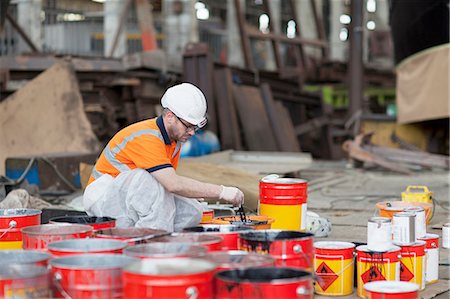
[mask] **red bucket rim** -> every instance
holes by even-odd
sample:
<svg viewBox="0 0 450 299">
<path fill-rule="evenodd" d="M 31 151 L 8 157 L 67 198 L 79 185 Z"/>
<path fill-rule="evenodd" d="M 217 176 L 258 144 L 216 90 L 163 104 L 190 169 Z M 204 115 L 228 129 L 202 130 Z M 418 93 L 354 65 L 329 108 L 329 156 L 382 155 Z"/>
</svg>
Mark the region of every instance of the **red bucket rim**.
<svg viewBox="0 0 450 299">
<path fill-rule="evenodd" d="M 3 265 L 0 268 L 0 276 L 2 280 L 7 279 L 13 279 L 32 278 L 48 274 L 50 270 L 46 267 L 37 265 L 29 264 L 10 264 L 8 265 Z"/>
<path fill-rule="evenodd" d="M 235 269 L 222 271 L 216 274 L 217 281 L 222 281 L 231 282 L 234 284 L 251 283 L 252 285 L 259 284 L 264 284 L 269 283 L 272 285 L 285 285 L 291 283 L 295 283 L 300 281 L 311 280 L 313 279 L 313 274 L 310 272 L 303 269 L 298 268 L 286 267 L 249 267 L 251 268 L 239 269 Z M 266 275 L 260 279 L 241 278 L 241 276 L 249 276 L 245 274 L 257 275 L 262 273 L 266 273 L 269 275 Z M 276 278 L 276 275 L 281 273 L 286 273 L 284 278 Z"/>
<path fill-rule="evenodd" d="M 36 216 L 42 214 L 42 211 L 37 209 L 0 209 L 0 219 L 3 218 L 10 218 L 23 217 Z M 28 212 L 30 213 L 23 214 L 19 214 L 22 212 Z M 13 213 L 13 212 L 17 212 L 18 213 Z"/>
<path fill-rule="evenodd" d="M 122 250 L 128 246 L 128 243 L 123 241 L 110 239 L 105 239 L 88 238 L 84 239 L 72 239 L 53 242 L 49 243 L 47 247 L 49 251 L 65 252 L 67 253 L 71 252 L 78 253 L 78 252 L 82 253 L 87 252 L 85 253 L 108 251 L 113 251 Z"/>
<path fill-rule="evenodd" d="M 51 267 L 54 268 L 72 270 L 99 270 L 118 269 L 122 269 L 128 265 L 139 260 L 138 259 L 128 256 L 116 254 L 80 254 L 78 255 L 73 255 L 54 258 L 50 262 Z M 113 260 L 114 264 L 108 264 L 106 263 Z"/>
<path fill-rule="evenodd" d="M 35 250 L 0 250 L 0 266 L 8 264 L 30 264 L 42 262 L 47 261 L 53 256 L 46 252 Z"/>
<path fill-rule="evenodd" d="M 206 235 L 194 233 L 178 233 L 167 236 L 164 236 L 151 239 L 150 242 L 169 243 L 186 243 L 206 245 L 210 245 L 219 243 L 223 241 L 223 237 L 216 235 Z"/>
<path fill-rule="evenodd" d="M 155 242 L 151 243 L 141 244 L 137 245 L 128 247 L 124 250 L 124 254 L 129 256 L 136 257 L 150 257 L 160 258 L 176 256 L 181 256 L 190 255 L 201 256 L 207 253 L 207 249 L 203 246 L 190 244 L 188 243 L 172 243 Z"/>
<path fill-rule="evenodd" d="M 151 239 L 157 237 L 164 236 L 171 233 L 163 230 L 150 229 L 146 228 L 121 228 L 115 227 L 113 228 L 107 228 L 101 229 L 96 231 L 95 236 L 98 238 L 105 238 L 125 240 L 128 242 L 136 242 Z"/>
<path fill-rule="evenodd" d="M 307 180 L 296 178 L 267 178 L 269 179 L 262 178 L 260 181 L 260 183 L 266 184 L 283 185 L 303 184 L 308 182 Z"/>
<path fill-rule="evenodd" d="M 28 226 L 21 229 L 21 233 L 29 235 L 60 235 L 67 234 L 84 233 L 88 233 L 93 231 L 93 227 L 88 225 L 70 224 L 65 225 L 61 224 L 43 224 L 39 225 Z"/>
<path fill-rule="evenodd" d="M 216 264 L 206 260 L 197 258 L 185 258 L 175 259 L 164 258 L 160 259 L 143 259 L 138 262 L 128 265 L 124 270 L 126 273 L 149 276 L 170 277 L 181 275 L 189 275 L 205 273 L 214 271 L 216 268 Z"/>
<path fill-rule="evenodd" d="M 83 216 L 77 215 L 79 216 L 61 216 L 50 218 L 49 221 L 50 224 L 60 223 L 81 224 L 83 225 L 102 224 L 114 222 L 116 221 L 116 219 L 111 217 L 105 217 L 87 216 Z M 72 222 L 69 220 L 77 220 L 78 218 L 81 222 Z M 97 220 L 93 222 L 88 221 L 93 219 Z"/>
<path fill-rule="evenodd" d="M 410 282 L 402 281 L 375 281 L 364 284 L 364 289 L 369 292 L 373 293 L 388 294 L 398 294 L 415 292 L 419 292 L 419 285 Z M 406 289 L 399 289 L 403 287 Z"/>
</svg>

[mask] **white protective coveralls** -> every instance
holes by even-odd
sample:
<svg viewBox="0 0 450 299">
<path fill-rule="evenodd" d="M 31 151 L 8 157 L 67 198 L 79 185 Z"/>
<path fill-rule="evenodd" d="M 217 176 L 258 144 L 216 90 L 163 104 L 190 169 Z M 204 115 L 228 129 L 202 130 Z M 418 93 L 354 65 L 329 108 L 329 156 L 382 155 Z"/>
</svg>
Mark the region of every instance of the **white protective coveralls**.
<svg viewBox="0 0 450 299">
<path fill-rule="evenodd" d="M 116 218 L 116 227 L 142 227 L 165 230 L 169 232 L 180 231 L 184 228 L 198 225 L 201 220 L 203 210 L 202 206 L 196 199 L 183 197 L 169 192 L 148 172 L 143 169 L 136 169 L 128 171 L 122 172 L 115 178 L 108 174 L 104 174 L 87 186 L 83 199 L 84 207 L 88 215 L 94 215 L 98 217 L 107 216 Z"/>
</svg>

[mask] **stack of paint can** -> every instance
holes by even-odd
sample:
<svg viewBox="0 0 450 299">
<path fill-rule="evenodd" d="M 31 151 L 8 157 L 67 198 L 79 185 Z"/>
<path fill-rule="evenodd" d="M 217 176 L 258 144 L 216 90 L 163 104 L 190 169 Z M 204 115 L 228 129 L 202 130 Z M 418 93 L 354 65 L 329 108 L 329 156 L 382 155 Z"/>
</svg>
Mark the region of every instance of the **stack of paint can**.
<svg viewBox="0 0 450 299">
<path fill-rule="evenodd" d="M 401 248 L 400 276 L 400 280 L 415 283 L 419 286 L 420 290 L 424 289 L 426 284 L 434 282 L 438 280 L 439 249 L 438 248 L 439 236 L 434 234 L 427 234 L 426 229 L 426 223 L 425 210 L 420 207 L 412 207 L 406 209 L 402 212 L 394 214 L 393 219 L 393 243 Z"/>
<path fill-rule="evenodd" d="M 392 243 L 392 223 L 389 218 L 379 217 L 371 217 L 368 222 L 367 229 L 368 236 L 367 239 L 368 240 L 367 245 L 361 245 L 356 248 L 357 262 L 357 286 L 358 296 L 365 297 L 366 293 L 363 286 L 367 283 L 375 281 L 392 281 L 399 280 L 400 275 L 399 266 L 400 247 L 396 246 Z"/>
</svg>

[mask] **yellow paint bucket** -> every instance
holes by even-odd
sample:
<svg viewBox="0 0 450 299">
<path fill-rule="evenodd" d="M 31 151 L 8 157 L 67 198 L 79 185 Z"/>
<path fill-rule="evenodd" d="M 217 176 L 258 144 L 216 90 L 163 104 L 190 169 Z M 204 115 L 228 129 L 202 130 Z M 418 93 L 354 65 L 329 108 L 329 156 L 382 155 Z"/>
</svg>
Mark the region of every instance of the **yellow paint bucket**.
<svg viewBox="0 0 450 299">
<path fill-rule="evenodd" d="M 204 209 L 201 220 L 200 224 L 211 224 L 213 220 L 214 216 L 214 210 L 212 209 Z"/>
<path fill-rule="evenodd" d="M 354 252 L 355 244 L 348 242 L 326 241 L 314 242 L 315 255 L 314 253 L 314 266 L 316 277 L 315 292 L 318 294 L 330 296 L 342 296 L 351 294 L 353 292 L 354 270 Z"/>
<path fill-rule="evenodd" d="M 357 286 L 358 296 L 365 299 L 366 293 L 363 286 L 367 283 L 374 281 L 390 281 L 399 280 L 400 276 L 400 252 L 401 248 L 397 246 L 392 246 L 392 248 L 384 252 L 375 252 L 368 249 L 366 245 L 361 245 L 356 248 L 357 258 Z"/>
<path fill-rule="evenodd" d="M 259 214 L 267 216 L 276 219 L 272 225 L 272 229 L 297 230 L 306 230 L 307 192 L 307 181 L 301 179 L 272 177 L 268 176 L 267 178 L 263 178 L 259 184 L 260 195 L 259 208 Z"/>
<path fill-rule="evenodd" d="M 425 255 L 426 241 L 417 241 L 416 243 L 409 245 L 403 245 L 399 246 L 401 249 L 400 274 L 400 281 L 405 281 L 415 283 L 420 286 L 419 287 L 422 291 L 425 287 L 425 268 L 424 264 L 425 260 Z"/>
</svg>

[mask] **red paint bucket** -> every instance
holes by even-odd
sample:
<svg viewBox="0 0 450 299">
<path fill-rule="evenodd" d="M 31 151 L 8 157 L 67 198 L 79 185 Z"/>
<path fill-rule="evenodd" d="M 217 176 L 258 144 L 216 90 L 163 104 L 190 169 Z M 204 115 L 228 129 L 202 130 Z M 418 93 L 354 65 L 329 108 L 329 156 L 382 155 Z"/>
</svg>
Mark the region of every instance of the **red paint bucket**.
<svg viewBox="0 0 450 299">
<path fill-rule="evenodd" d="M 307 181 L 301 179 L 291 178 L 272 178 L 269 176 L 262 179 L 259 184 L 260 197 L 259 206 L 259 214 L 267 216 L 276 219 L 272 225 L 271 229 L 298 230 L 306 230 L 307 194 Z"/>
<path fill-rule="evenodd" d="M 253 230 L 253 228 L 246 226 L 232 225 L 228 225 L 210 224 L 208 225 L 204 225 L 187 228 L 184 229 L 184 232 L 197 233 L 204 235 L 212 235 L 219 236 L 223 238 L 222 246 L 221 250 L 237 250 L 239 247 L 239 233 L 245 231 L 249 230 Z"/>
<path fill-rule="evenodd" d="M 212 282 L 215 268 L 215 264 L 201 259 L 181 258 L 183 259 L 158 259 L 150 260 L 144 259 L 125 268 L 123 273 L 124 293 L 124 298 L 143 298 L 147 297 L 156 298 L 185 298 L 208 299 L 213 298 L 213 287 Z"/>
<path fill-rule="evenodd" d="M 364 285 L 364 288 L 366 292 L 366 298 L 371 299 L 415 299 L 419 298 L 418 292 L 419 288 L 418 284 L 400 281 L 376 281 L 374 282 L 370 282 Z"/>
<path fill-rule="evenodd" d="M 41 220 L 41 211 L 34 209 L 0 209 L 0 249 L 22 249 L 22 237 L 21 228 L 30 226 L 39 225 Z"/>
<path fill-rule="evenodd" d="M 126 266 L 138 260 L 127 256 L 112 254 L 84 254 L 82 255 L 75 255 L 56 258 L 50 261 L 54 289 L 53 294 L 55 298 L 122 298 L 123 294 L 122 279 L 122 269 Z"/>
<path fill-rule="evenodd" d="M 16 264 L 4 265 L 0 268 L 0 298 L 49 298 L 50 282 L 49 275 L 49 271 L 46 267 L 34 265 Z"/>
<path fill-rule="evenodd" d="M 217 251 L 208 253 L 204 258 L 209 261 L 217 264 L 217 272 L 225 270 L 240 269 L 250 268 L 265 267 L 270 267 L 275 266 L 275 259 L 271 256 L 266 254 L 262 254 L 254 252 L 250 252 L 237 250 L 230 251 Z"/>
<path fill-rule="evenodd" d="M 313 235 L 314 234 L 296 231 L 274 230 L 256 230 L 254 231 L 244 232 L 240 234 L 240 249 L 242 250 L 269 254 L 276 258 L 276 266 L 294 267 L 312 270 L 313 266 L 313 259 L 314 255 L 313 244 Z"/>
<path fill-rule="evenodd" d="M 195 258 L 203 256 L 206 254 L 207 250 L 204 246 L 187 244 L 181 243 L 158 243 L 154 243 L 142 244 L 134 246 L 129 247 L 124 250 L 125 255 L 133 257 L 142 259 L 147 258 L 179 258 L 184 257 Z"/>
<path fill-rule="evenodd" d="M 47 224 L 43 225 L 30 226 L 22 229 L 23 241 L 23 249 L 30 249 L 47 250 L 47 247 L 50 242 L 61 241 L 61 240 L 81 238 L 86 238 L 91 236 L 93 230 L 91 226 L 85 225 L 62 225 Z"/>
<path fill-rule="evenodd" d="M 66 223 L 73 224 L 82 224 L 89 225 L 93 227 L 94 231 L 100 230 L 108 228 L 114 228 L 116 225 L 116 219 L 109 217 L 82 216 L 65 216 L 63 217 L 55 217 L 50 219 L 49 222 L 51 224 L 59 224 L 63 223 L 68 224 Z"/>
<path fill-rule="evenodd" d="M 169 243 L 182 243 L 202 246 L 206 247 L 208 251 L 220 251 L 222 247 L 223 238 L 218 236 L 203 235 L 190 233 L 181 233 L 179 234 L 173 234 L 169 236 L 158 237 L 151 240 L 150 242 Z"/>
<path fill-rule="evenodd" d="M 33 265 L 31 264 L 47 267 L 49 261 L 52 255 L 46 252 L 30 250 L 5 250 L 0 252 L 0 267 L 6 264 L 24 264 Z"/>
<path fill-rule="evenodd" d="M 96 231 L 95 236 L 97 238 L 119 240 L 128 242 L 129 246 L 146 243 L 151 239 L 159 236 L 168 235 L 169 233 L 165 231 L 146 228 L 136 228 L 110 228 Z"/>
<path fill-rule="evenodd" d="M 242 270 L 230 270 L 217 273 L 215 277 L 215 293 L 217 299 L 263 298 L 268 299 L 277 299 L 281 298 L 286 299 L 294 298 L 299 299 L 313 298 L 314 294 L 312 273 L 294 268 L 289 268 L 269 267 L 267 268 L 249 268 Z"/>
<path fill-rule="evenodd" d="M 124 248 L 128 246 L 127 242 L 117 240 L 97 239 L 74 239 L 72 240 L 67 240 L 55 242 L 48 244 L 48 250 L 54 257 L 61 256 L 92 253 L 90 254 L 121 254 Z"/>
</svg>

